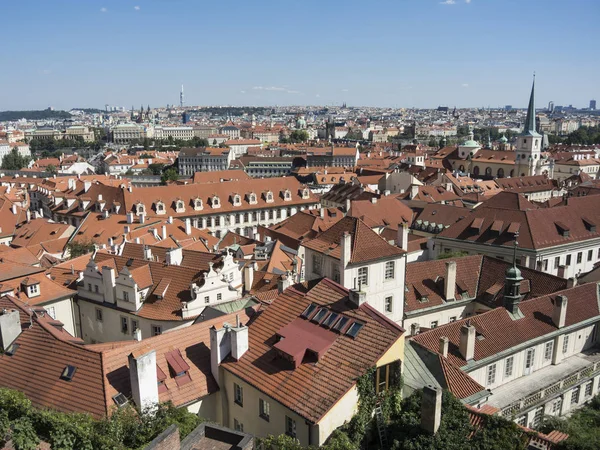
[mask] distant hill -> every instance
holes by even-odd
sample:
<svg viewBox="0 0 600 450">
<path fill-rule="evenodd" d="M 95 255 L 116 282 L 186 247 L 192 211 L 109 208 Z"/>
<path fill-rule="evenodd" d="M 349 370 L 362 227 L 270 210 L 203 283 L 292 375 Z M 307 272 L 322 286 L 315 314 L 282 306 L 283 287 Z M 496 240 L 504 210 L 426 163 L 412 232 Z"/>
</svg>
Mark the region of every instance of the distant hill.
<svg viewBox="0 0 600 450">
<path fill-rule="evenodd" d="M 33 120 L 56 119 L 69 119 L 73 117 L 70 113 L 60 110 L 51 110 L 47 109 L 45 110 L 14 111 L 0 111 L 0 121 L 15 121 L 20 119 Z"/>
</svg>

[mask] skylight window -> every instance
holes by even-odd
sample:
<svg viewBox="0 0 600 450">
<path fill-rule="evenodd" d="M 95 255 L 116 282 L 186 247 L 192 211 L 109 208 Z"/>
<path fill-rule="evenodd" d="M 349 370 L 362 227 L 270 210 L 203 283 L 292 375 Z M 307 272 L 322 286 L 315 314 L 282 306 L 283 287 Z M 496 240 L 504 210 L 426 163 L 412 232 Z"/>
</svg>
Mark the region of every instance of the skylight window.
<svg viewBox="0 0 600 450">
<path fill-rule="evenodd" d="M 339 332 L 341 332 L 347 324 L 349 321 L 350 320 L 346 317 L 342 316 L 337 322 L 333 328 L 335 330 Z"/>
<path fill-rule="evenodd" d="M 331 312 L 327 318 L 326 318 L 322 324 L 325 327 L 330 328 L 335 322 L 338 319 L 339 315 L 339 314 L 332 312 Z"/>
<path fill-rule="evenodd" d="M 349 337 L 355 338 L 364 325 L 363 324 L 358 322 L 354 322 L 348 329 L 346 332 L 346 335 L 351 336 Z"/>
<path fill-rule="evenodd" d="M 63 370 L 60 377 L 63 380 L 71 382 L 77 369 L 76 367 L 71 365 L 67 365 Z"/>
<path fill-rule="evenodd" d="M 328 312 L 326 308 L 321 308 L 315 315 L 311 320 L 314 322 L 319 323 L 321 322 L 327 313 Z"/>
<path fill-rule="evenodd" d="M 301 315 L 301 317 L 306 319 L 306 318 L 310 317 L 317 307 L 317 305 L 313 303 L 307 307 Z"/>
<path fill-rule="evenodd" d="M 125 395 L 119 392 L 114 396 L 112 398 L 116 405 L 120 408 L 124 406 L 128 403 L 128 400 Z"/>
<path fill-rule="evenodd" d="M 13 356 L 17 351 L 19 347 L 19 344 L 13 343 L 5 350 L 6 355 L 11 356 Z"/>
</svg>

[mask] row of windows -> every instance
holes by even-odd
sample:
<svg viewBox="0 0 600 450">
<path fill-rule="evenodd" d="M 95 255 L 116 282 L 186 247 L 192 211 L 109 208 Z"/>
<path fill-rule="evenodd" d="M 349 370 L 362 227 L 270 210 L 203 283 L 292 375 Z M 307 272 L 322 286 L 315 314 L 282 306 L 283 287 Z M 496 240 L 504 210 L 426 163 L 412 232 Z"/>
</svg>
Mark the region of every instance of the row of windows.
<svg viewBox="0 0 600 450">
<path fill-rule="evenodd" d="M 259 417 L 268 422 L 270 421 L 270 403 L 260 397 L 259 402 L 259 409 L 258 413 Z M 294 438 L 296 437 L 296 421 L 287 415 L 285 417 L 285 433 Z M 243 408 L 244 400 L 243 388 L 236 383 L 233 384 L 234 390 L 234 402 L 239 406 Z M 244 432 L 243 423 L 234 418 L 234 430 Z"/>
<path fill-rule="evenodd" d="M 357 282 L 357 286 L 368 286 L 369 280 L 369 267 L 362 267 L 358 269 Z M 313 254 L 312 257 L 313 273 L 320 275 L 324 274 L 322 264 L 323 260 L 321 255 L 317 254 Z M 384 277 L 384 281 L 389 281 L 395 278 L 395 261 L 389 261 L 385 263 Z M 336 265 L 334 268 L 334 281 L 339 282 L 339 269 Z"/>
<path fill-rule="evenodd" d="M 120 320 L 121 328 L 121 333 L 126 334 L 132 333 L 132 336 L 139 327 L 139 321 L 136 319 L 129 319 L 125 316 L 121 316 Z M 156 325 L 151 325 L 151 335 L 156 336 L 162 334 L 162 326 Z M 95 313 L 97 322 L 103 322 L 103 308 L 96 308 Z"/>
<path fill-rule="evenodd" d="M 549 259 L 545 259 L 542 261 L 537 261 L 538 267 L 543 266 L 543 270 L 547 272 L 549 264 Z M 586 259 L 587 263 L 593 261 L 594 255 L 594 251 L 590 249 L 587 252 Z M 578 252 L 576 255 L 576 264 L 580 264 L 583 262 L 583 258 L 584 252 Z M 558 269 L 561 264 L 561 256 L 554 257 L 554 269 Z M 570 266 L 572 262 L 572 255 L 568 254 L 565 258 L 565 265 Z M 600 259 L 600 247 L 597 252 L 596 259 Z"/>
</svg>

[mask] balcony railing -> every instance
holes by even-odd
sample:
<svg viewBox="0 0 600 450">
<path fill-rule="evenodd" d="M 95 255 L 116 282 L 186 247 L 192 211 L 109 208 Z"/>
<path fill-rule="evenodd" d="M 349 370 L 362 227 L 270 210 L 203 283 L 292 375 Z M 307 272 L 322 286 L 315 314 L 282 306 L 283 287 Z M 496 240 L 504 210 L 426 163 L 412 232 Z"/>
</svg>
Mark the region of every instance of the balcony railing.
<svg viewBox="0 0 600 450">
<path fill-rule="evenodd" d="M 577 384 L 581 381 L 592 377 L 600 372 L 600 361 L 596 361 L 588 366 L 581 369 L 576 372 L 565 377 L 559 381 L 551 385 L 538 390 L 506 406 L 500 411 L 500 415 L 504 417 L 512 417 L 518 415 L 520 412 L 531 409 L 532 406 L 545 402 L 547 398 L 550 398 L 556 394 L 565 390 Z"/>
</svg>

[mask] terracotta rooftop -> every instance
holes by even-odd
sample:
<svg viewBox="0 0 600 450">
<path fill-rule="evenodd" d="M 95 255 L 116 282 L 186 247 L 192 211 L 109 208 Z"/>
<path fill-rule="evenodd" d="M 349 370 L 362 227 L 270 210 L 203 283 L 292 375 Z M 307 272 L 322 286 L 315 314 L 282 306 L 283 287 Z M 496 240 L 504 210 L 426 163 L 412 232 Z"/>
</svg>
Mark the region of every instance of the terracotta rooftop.
<svg viewBox="0 0 600 450">
<path fill-rule="evenodd" d="M 350 264 L 358 264 L 385 258 L 390 257 L 396 257 L 405 253 L 403 250 L 389 243 L 375 232 L 360 219 L 346 216 L 327 230 L 317 235 L 315 238 L 302 243 L 303 246 L 312 250 L 319 252 L 339 260 L 341 256 L 341 249 L 340 245 L 342 237 L 346 232 L 351 234 L 351 249 Z"/>
<path fill-rule="evenodd" d="M 249 325 L 249 349 L 238 362 L 229 357 L 221 366 L 313 423 L 318 422 L 341 397 L 353 387 L 357 379 L 370 367 L 402 336 L 403 330 L 366 304 L 358 308 L 350 306 L 348 302 L 348 291 L 330 280 L 324 279 L 303 293 L 295 288 L 289 288 L 280 295 Z M 275 347 L 277 333 L 298 318 L 311 303 L 327 307 L 331 311 L 342 314 L 352 320 L 364 324 L 355 338 L 334 332 L 335 338 L 327 349 L 323 351 L 316 362 L 304 362 L 294 369 L 289 362 L 281 357 Z"/>
</svg>

